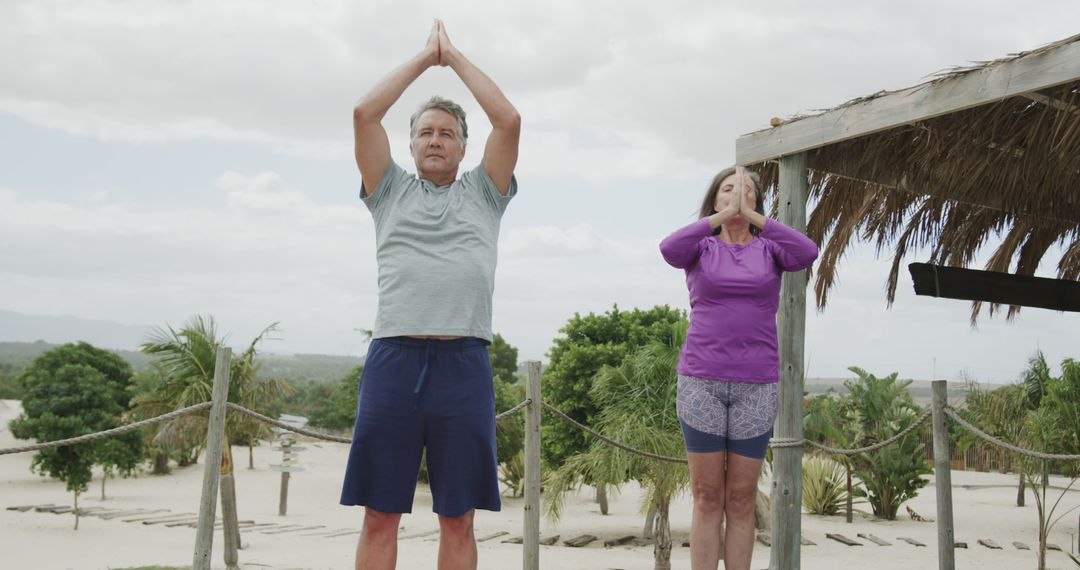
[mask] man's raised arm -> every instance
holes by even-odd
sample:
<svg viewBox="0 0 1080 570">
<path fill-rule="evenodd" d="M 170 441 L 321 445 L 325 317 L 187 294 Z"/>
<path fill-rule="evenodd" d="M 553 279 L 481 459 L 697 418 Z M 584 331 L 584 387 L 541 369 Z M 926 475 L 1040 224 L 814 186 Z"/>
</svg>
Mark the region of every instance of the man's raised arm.
<svg viewBox="0 0 1080 570">
<path fill-rule="evenodd" d="M 440 23 L 436 20 L 423 50 L 407 62 L 394 70 L 379 82 L 354 108 L 353 117 L 356 162 L 361 173 L 365 195 L 370 196 L 375 190 L 391 160 L 389 141 L 381 121 L 389 109 L 400 97 L 406 88 L 428 68 L 439 64 L 439 29 Z"/>
<path fill-rule="evenodd" d="M 501 194 L 507 195 L 518 156 L 521 120 L 518 112 L 493 81 L 466 58 L 451 44 L 442 22 L 438 21 L 439 38 L 438 42 L 440 50 L 439 59 L 440 65 L 451 67 L 471 92 L 487 116 L 493 128 L 486 143 L 482 164 Z"/>
</svg>

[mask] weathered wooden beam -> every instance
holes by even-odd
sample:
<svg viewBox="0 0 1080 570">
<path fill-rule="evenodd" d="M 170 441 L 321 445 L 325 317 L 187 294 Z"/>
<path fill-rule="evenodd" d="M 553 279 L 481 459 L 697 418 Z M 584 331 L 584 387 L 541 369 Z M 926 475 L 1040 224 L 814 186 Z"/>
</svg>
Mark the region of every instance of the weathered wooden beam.
<svg viewBox="0 0 1080 570">
<path fill-rule="evenodd" d="M 582 547 L 598 539 L 596 536 L 589 534 L 584 534 L 573 538 L 568 539 L 563 542 L 565 546 L 577 548 Z"/>
<path fill-rule="evenodd" d="M 1030 92 L 1022 94 L 1024 97 L 1034 101 L 1058 110 L 1075 113 L 1080 113 L 1080 107 L 1070 103 L 1039 93 Z"/>
<path fill-rule="evenodd" d="M 540 498 L 541 485 L 540 460 L 541 437 L 540 433 L 541 421 L 541 387 L 540 383 L 541 365 L 539 361 L 527 361 L 526 397 L 531 403 L 524 408 L 525 420 L 525 437 L 524 462 L 525 472 L 524 493 L 525 497 L 523 531 L 523 570 L 539 570 L 540 566 L 539 556 Z"/>
<path fill-rule="evenodd" d="M 880 538 L 875 535 L 867 533 L 857 533 L 857 537 L 865 539 L 870 541 L 880 546 L 890 546 L 892 544 Z"/>
<path fill-rule="evenodd" d="M 955 570 L 955 558 L 952 493 L 951 478 L 951 454 L 948 424 L 945 409 L 947 402 L 947 382 L 943 380 L 932 380 L 932 426 L 935 486 L 936 492 L 938 554 L 939 570 Z"/>
<path fill-rule="evenodd" d="M 756 163 L 821 147 L 895 127 L 920 121 L 1052 87 L 1080 79 L 1080 42 L 1073 42 L 1050 50 L 1009 61 L 986 66 L 961 74 L 835 108 L 818 115 L 791 121 L 772 128 L 743 135 L 736 140 L 736 162 L 743 165 Z"/>
<path fill-rule="evenodd" d="M 849 538 L 841 534 L 837 533 L 826 533 L 826 537 L 846 545 L 849 546 L 862 546 L 862 543 Z"/>
<path fill-rule="evenodd" d="M 801 439 L 803 434 L 804 340 L 805 333 L 807 276 L 805 271 L 783 273 L 781 287 L 778 320 L 778 342 L 780 367 L 779 408 L 774 431 L 777 439 Z M 803 447 L 781 447 L 773 450 L 773 477 L 771 493 L 773 545 L 770 550 L 770 570 L 785 570 L 800 567 Z M 802 153 L 782 158 L 779 165 L 779 222 L 805 234 L 808 185 L 807 156 Z"/>
<path fill-rule="evenodd" d="M 610 547 L 622 545 L 632 542 L 636 537 L 633 535 L 627 535 L 622 537 L 606 540 L 604 542 L 604 547 Z"/>
<path fill-rule="evenodd" d="M 919 295 L 1041 308 L 1061 311 L 1080 312 L 1080 282 L 1067 280 L 1017 275 L 1008 273 L 951 267 L 922 263 L 911 263 L 908 267 L 913 280 L 915 293 Z"/>
<path fill-rule="evenodd" d="M 919 547 L 925 547 L 925 544 L 917 540 L 907 537 L 898 537 L 898 541 L 899 540 L 906 542 L 914 546 Z"/>
<path fill-rule="evenodd" d="M 193 559 L 193 570 L 210 570 L 213 535 L 213 522 L 216 516 L 217 498 L 219 487 L 222 450 L 225 439 L 225 413 L 228 396 L 229 368 L 231 361 L 231 349 L 227 347 L 217 347 L 214 382 L 212 390 L 212 405 L 210 409 L 206 451 L 204 458 L 205 465 L 199 511 L 199 517 Z"/>
</svg>

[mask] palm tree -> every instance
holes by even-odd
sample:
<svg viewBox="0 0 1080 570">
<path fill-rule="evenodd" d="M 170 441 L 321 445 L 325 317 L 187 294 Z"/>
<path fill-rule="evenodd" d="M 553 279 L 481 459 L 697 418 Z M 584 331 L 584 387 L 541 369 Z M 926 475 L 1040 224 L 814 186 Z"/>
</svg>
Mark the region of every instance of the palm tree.
<svg viewBox="0 0 1080 570">
<path fill-rule="evenodd" d="M 141 348 L 143 352 L 156 356 L 155 369 L 159 378 L 152 390 L 137 397 L 136 408 L 141 415 L 153 415 L 211 400 L 217 349 L 224 341 L 218 338 L 216 324 L 212 317 L 195 316 L 178 330 L 168 326 L 156 330 Z M 274 402 L 290 394 L 294 388 L 285 380 L 257 378 L 256 347 L 269 333 L 276 330 L 276 323 L 267 327 L 254 338 L 244 351 L 234 356 L 230 364 L 229 401 L 264 414 L 269 413 Z M 180 441 L 189 446 L 198 441 L 196 453 L 205 445 L 207 425 L 206 415 L 191 415 L 187 421 L 182 418 L 164 423 L 158 432 L 168 441 Z M 226 441 L 234 441 L 249 436 L 259 439 L 265 437 L 269 432 L 265 425 L 245 415 L 228 414 L 226 424 Z"/>
<path fill-rule="evenodd" d="M 973 382 L 968 384 L 968 390 L 965 396 L 965 408 L 964 413 L 968 419 L 992 435 L 1014 445 L 1025 445 L 1025 427 L 1029 413 L 1034 409 L 1031 404 L 1031 392 L 1026 385 L 1011 385 L 992 390 L 986 390 Z M 1025 506 L 1025 476 L 1022 469 L 1018 469 L 1018 485 L 1016 505 L 1020 507 Z M 985 445 L 972 434 L 964 432 L 964 440 L 977 441 L 979 445 Z M 1039 392 L 1041 400 L 1042 384 L 1040 383 Z"/>
<path fill-rule="evenodd" d="M 685 451 L 675 407 L 677 382 L 675 370 L 681 345 L 685 339 L 687 322 L 673 324 L 667 339 L 650 343 L 627 356 L 618 367 L 605 367 L 595 376 L 590 396 L 600 410 L 595 428 L 602 433 L 631 447 L 666 456 L 683 456 Z M 671 547 L 669 509 L 672 498 L 689 485 L 689 470 L 684 464 L 661 461 L 626 452 L 594 439 L 586 452 L 570 456 L 561 467 L 547 475 L 545 501 L 549 516 L 557 520 L 561 510 L 564 493 L 576 489 L 586 480 L 598 484 L 617 485 L 631 479 L 638 481 L 645 491 L 642 510 L 657 509 L 654 555 L 655 570 L 670 570 Z"/>
<path fill-rule="evenodd" d="M 158 356 L 155 366 L 160 382 L 148 393 L 136 400 L 137 415 L 151 415 L 211 400 L 217 352 L 224 340 L 217 337 L 216 324 L 212 317 L 194 316 L 179 331 L 167 326 L 156 330 L 141 348 L 143 352 Z M 256 347 L 266 335 L 276 329 L 275 322 L 259 333 L 243 352 L 233 357 L 229 365 L 230 374 L 228 401 L 265 414 L 274 401 L 291 393 L 293 387 L 281 379 L 257 379 L 258 365 L 255 361 Z M 235 520 L 235 491 L 233 475 L 233 462 L 230 442 L 246 436 L 250 440 L 258 434 L 268 433 L 260 426 L 255 426 L 250 418 L 237 414 L 227 414 L 220 469 L 220 489 L 222 501 L 222 516 Z M 185 416 L 161 425 L 155 440 L 180 441 L 193 445 L 196 457 L 204 444 L 208 427 L 207 414 Z M 241 543 L 238 533 L 232 537 L 236 544 Z"/>
</svg>

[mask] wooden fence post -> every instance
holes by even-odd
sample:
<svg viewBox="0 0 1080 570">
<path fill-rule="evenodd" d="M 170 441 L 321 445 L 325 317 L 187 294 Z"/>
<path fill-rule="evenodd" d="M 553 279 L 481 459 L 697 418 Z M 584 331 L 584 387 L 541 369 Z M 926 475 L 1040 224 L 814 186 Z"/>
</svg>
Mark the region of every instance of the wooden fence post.
<svg viewBox="0 0 1080 570">
<path fill-rule="evenodd" d="M 539 570 L 539 526 L 540 504 L 540 443 L 541 397 L 540 385 L 541 363 L 537 361 L 528 361 L 527 366 L 526 398 L 531 402 L 525 409 L 525 495 L 523 541 L 523 570 Z"/>
<path fill-rule="evenodd" d="M 204 460 L 204 473 L 193 562 L 193 570 L 210 570 L 213 535 L 219 485 L 220 469 L 225 426 L 225 415 L 229 381 L 229 365 L 231 361 L 231 347 L 217 347 L 212 403 L 209 418 L 206 453 Z"/>
<path fill-rule="evenodd" d="M 950 440 L 947 419 L 944 411 L 947 404 L 947 381 L 935 379 L 932 383 L 932 421 L 934 445 L 934 468 L 936 492 L 938 549 L 939 570 L 955 570 L 953 510 L 951 487 Z"/>
<path fill-rule="evenodd" d="M 804 344 L 807 276 L 805 271 L 783 273 L 778 318 L 778 342 L 781 380 L 779 390 L 779 410 L 775 425 L 775 437 L 783 439 L 803 439 Z M 802 447 L 787 447 L 773 449 L 772 519 L 773 541 L 770 551 L 770 570 L 794 570 L 801 567 Z M 781 158 L 779 166 L 779 221 L 800 232 L 805 232 L 808 188 L 807 154 L 800 153 Z"/>
</svg>

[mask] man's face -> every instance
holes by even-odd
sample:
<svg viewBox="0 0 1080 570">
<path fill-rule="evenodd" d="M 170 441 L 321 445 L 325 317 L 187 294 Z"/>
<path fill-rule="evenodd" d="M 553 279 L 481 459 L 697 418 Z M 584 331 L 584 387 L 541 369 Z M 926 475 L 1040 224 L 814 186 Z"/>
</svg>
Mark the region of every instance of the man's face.
<svg viewBox="0 0 1080 570">
<path fill-rule="evenodd" d="M 445 179 L 453 180 L 456 176 L 458 166 L 465 154 L 465 145 L 462 139 L 457 120 L 449 113 L 440 109 L 429 109 L 423 113 L 415 123 L 410 143 L 410 151 L 414 159 L 418 174 L 423 178 L 440 183 L 447 183 Z"/>
</svg>

